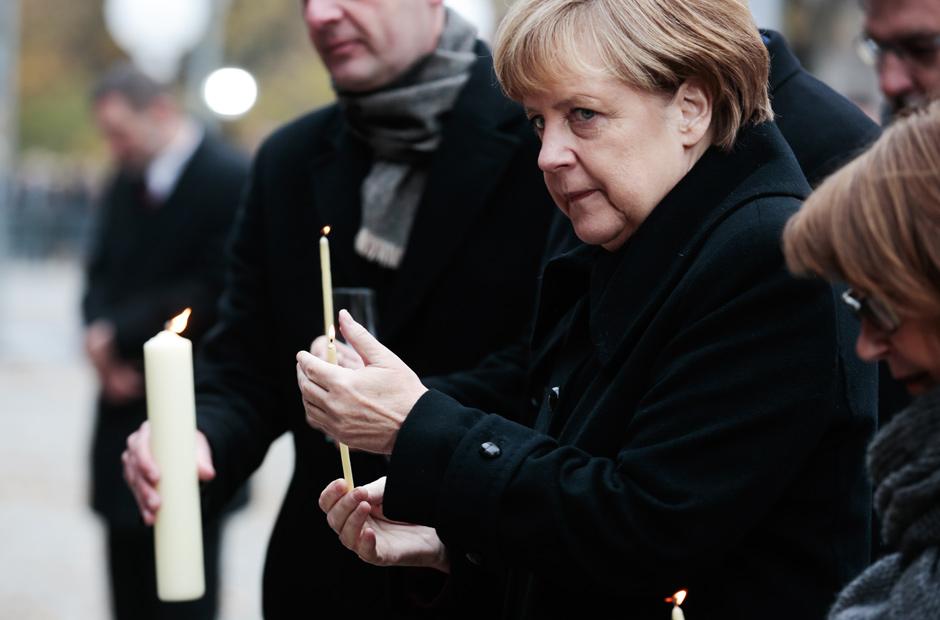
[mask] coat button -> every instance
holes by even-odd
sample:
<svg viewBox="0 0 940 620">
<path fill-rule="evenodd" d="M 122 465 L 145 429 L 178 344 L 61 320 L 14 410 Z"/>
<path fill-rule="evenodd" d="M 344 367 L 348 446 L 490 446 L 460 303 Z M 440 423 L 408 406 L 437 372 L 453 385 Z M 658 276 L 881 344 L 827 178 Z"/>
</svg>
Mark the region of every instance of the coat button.
<svg viewBox="0 0 940 620">
<path fill-rule="evenodd" d="M 466 559 L 473 565 L 478 566 L 482 565 L 483 559 L 481 554 L 476 552 L 469 552 L 465 554 Z"/>
<path fill-rule="evenodd" d="M 501 450 L 499 446 L 492 442 L 487 441 L 480 445 L 480 454 L 486 458 L 492 459 L 496 458 L 501 455 Z"/>
<path fill-rule="evenodd" d="M 560 388 L 557 386 L 550 388 L 548 395 L 548 402 L 549 410 L 553 412 L 557 406 L 560 396 Z"/>
</svg>

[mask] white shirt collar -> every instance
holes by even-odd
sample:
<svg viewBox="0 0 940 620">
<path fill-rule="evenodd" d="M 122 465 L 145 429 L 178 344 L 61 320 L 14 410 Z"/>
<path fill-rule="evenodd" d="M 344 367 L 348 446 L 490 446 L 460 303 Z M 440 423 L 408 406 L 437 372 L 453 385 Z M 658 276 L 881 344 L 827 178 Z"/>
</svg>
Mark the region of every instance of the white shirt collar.
<svg viewBox="0 0 940 620">
<path fill-rule="evenodd" d="M 165 201 L 173 191 L 182 173 L 185 166 L 201 142 L 204 134 L 204 129 L 192 121 L 187 119 L 182 122 L 179 129 L 164 149 L 157 154 L 147 167 L 145 177 L 149 195 L 158 201 Z"/>
</svg>

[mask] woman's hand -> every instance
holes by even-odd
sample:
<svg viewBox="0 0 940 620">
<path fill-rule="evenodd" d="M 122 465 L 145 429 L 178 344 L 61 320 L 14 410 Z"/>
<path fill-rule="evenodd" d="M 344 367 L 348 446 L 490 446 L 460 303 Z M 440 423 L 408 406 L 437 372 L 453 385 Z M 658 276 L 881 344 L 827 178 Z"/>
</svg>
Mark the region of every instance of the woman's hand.
<svg viewBox="0 0 940 620">
<path fill-rule="evenodd" d="M 379 566 L 405 566 L 434 568 L 446 573 L 450 570 L 446 549 L 433 528 L 387 520 L 383 515 L 382 506 L 386 477 L 382 478 L 346 493 L 346 482 L 339 478 L 326 487 L 320 496 L 319 505 L 326 514 L 329 525 L 338 534 L 343 545 L 353 551 L 364 561 Z"/>
<path fill-rule="evenodd" d="M 390 454 L 402 423 L 417 401 L 427 390 L 415 373 L 399 358 L 380 343 L 344 310 L 340 314 L 340 327 L 345 338 L 362 360 L 365 366 L 355 371 L 328 363 L 303 350 L 297 354 L 297 379 L 309 424 L 353 448 L 375 453 Z"/>
</svg>

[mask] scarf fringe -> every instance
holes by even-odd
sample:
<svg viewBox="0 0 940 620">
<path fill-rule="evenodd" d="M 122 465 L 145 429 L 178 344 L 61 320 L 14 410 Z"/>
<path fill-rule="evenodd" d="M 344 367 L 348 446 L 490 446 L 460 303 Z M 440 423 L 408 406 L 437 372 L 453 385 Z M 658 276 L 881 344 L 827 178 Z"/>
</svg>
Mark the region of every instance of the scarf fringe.
<svg viewBox="0 0 940 620">
<path fill-rule="evenodd" d="M 404 253 L 403 248 L 393 243 L 379 237 L 367 229 L 363 228 L 358 231 L 354 244 L 355 249 L 358 254 L 371 261 L 388 268 L 397 269 L 401 263 Z"/>
</svg>

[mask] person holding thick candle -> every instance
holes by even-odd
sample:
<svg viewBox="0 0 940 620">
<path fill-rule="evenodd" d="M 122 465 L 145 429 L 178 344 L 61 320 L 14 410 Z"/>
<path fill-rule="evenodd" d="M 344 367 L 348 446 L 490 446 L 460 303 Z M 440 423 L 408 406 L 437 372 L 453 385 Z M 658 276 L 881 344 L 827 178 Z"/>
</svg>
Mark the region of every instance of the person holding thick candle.
<svg viewBox="0 0 940 620">
<path fill-rule="evenodd" d="M 268 620 L 343 614 L 354 604 L 380 618 L 420 614 L 423 572 L 437 585 L 437 572 L 376 569 L 350 555 L 320 516 L 316 503 L 321 488 L 342 471 L 337 446 L 307 424 L 297 390 L 294 355 L 324 332 L 319 245 L 322 228 L 328 225 L 333 286 L 373 288 L 378 332 L 421 374 L 439 374 L 467 368 L 519 338 L 533 309 L 538 267 L 553 209 L 535 162 L 538 145 L 520 106 L 507 100 L 494 80 L 490 52 L 467 21 L 437 0 L 310 0 L 302 3 L 302 16 L 314 45 L 332 79 L 339 101 L 304 116 L 278 130 L 260 147 L 241 215 L 232 238 L 227 286 L 220 300 L 220 320 L 196 358 L 197 426 L 204 435 L 199 463 L 215 466 L 216 478 L 204 485 L 204 505 L 207 514 L 260 465 L 271 442 L 290 431 L 296 452 L 293 477 L 270 540 L 263 579 L 263 614 Z M 144 428 L 130 437 L 125 471 L 148 523 L 160 501 Z M 357 479 L 372 480 L 385 471 L 385 458 L 352 453 L 352 469 Z"/>
<path fill-rule="evenodd" d="M 897 120 L 871 149 L 831 177 L 809 198 L 803 210 L 791 219 L 784 232 L 784 249 L 788 265 L 796 273 L 814 275 L 850 285 L 842 299 L 862 323 L 855 347 L 859 356 L 868 361 L 885 360 L 894 378 L 903 384 L 914 400 L 877 433 L 868 451 L 868 466 L 875 488 L 875 506 L 882 519 L 882 533 L 888 553 L 842 591 L 829 615 L 832 620 L 867 620 L 940 617 L 940 581 L 936 568 L 940 552 L 940 293 L 940 103 L 932 103 L 927 109 Z"/>
<path fill-rule="evenodd" d="M 506 618 L 598 617 L 613 608 L 632 618 L 668 618 L 671 611 L 663 599 L 682 588 L 691 592 L 683 607 L 688 618 L 819 618 L 843 583 L 868 562 L 869 493 L 864 474 L 864 446 L 875 425 L 874 374 L 850 353 L 854 323 L 829 286 L 789 276 L 779 246 L 783 226 L 810 190 L 791 152 L 772 122 L 767 92 L 768 56 L 744 3 L 721 0 L 520 0 L 512 6 L 497 35 L 495 65 L 501 84 L 525 109 L 542 146 L 537 160 L 550 193 L 584 244 L 550 261 L 544 272 L 534 326 L 530 384 L 542 397 L 537 412 L 511 420 L 468 407 L 422 383 L 418 374 L 342 312 L 339 328 L 366 363 L 361 369 L 337 368 L 307 353 L 298 353 L 297 378 L 311 424 L 355 448 L 391 455 L 388 476 L 349 492 L 342 480 L 326 486 L 319 503 L 342 542 L 371 564 L 429 566 L 452 573 L 452 586 L 481 574 L 507 576 Z"/>
<path fill-rule="evenodd" d="M 128 436 L 147 419 L 142 363 L 144 342 L 162 330 L 166 322 L 189 305 L 194 312 L 186 335 L 197 345 L 216 318 L 216 300 L 223 286 L 224 248 L 248 172 L 248 159 L 190 118 L 173 99 L 170 86 L 159 83 L 127 63 L 111 68 L 97 83 L 92 94 L 94 117 L 113 154 L 115 170 L 103 193 L 87 268 L 87 285 L 82 305 L 87 353 L 100 384 L 91 451 L 91 504 L 107 526 L 107 557 L 113 617 L 135 620 L 160 617 L 207 619 L 216 615 L 222 519 L 209 519 L 205 525 L 207 595 L 195 602 L 168 603 L 158 600 L 155 582 L 153 532 L 142 523 L 133 497 L 123 480 L 120 460 Z"/>
</svg>

